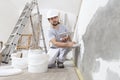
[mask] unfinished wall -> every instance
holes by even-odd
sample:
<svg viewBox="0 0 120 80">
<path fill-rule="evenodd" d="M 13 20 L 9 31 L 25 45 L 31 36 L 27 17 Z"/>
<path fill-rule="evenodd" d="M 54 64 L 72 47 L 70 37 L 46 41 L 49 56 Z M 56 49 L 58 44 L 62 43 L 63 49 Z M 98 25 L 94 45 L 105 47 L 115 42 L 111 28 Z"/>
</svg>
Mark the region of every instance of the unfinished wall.
<svg viewBox="0 0 120 80">
<path fill-rule="evenodd" d="M 105 7 L 102 7 L 98 9 L 90 22 L 87 28 L 86 32 L 83 37 L 84 47 L 84 51 L 83 58 L 80 62 L 79 58 L 77 62 L 78 68 L 79 68 L 83 75 L 84 80 L 120 80 L 120 61 L 120 44 L 120 35 L 119 37 L 120 31 L 120 26 L 119 28 L 120 22 L 120 1 L 118 0 L 109 0 L 109 1 Z M 75 50 L 76 53 L 79 53 L 79 50 Z M 80 56 L 79 57 L 80 59 Z"/>
</svg>

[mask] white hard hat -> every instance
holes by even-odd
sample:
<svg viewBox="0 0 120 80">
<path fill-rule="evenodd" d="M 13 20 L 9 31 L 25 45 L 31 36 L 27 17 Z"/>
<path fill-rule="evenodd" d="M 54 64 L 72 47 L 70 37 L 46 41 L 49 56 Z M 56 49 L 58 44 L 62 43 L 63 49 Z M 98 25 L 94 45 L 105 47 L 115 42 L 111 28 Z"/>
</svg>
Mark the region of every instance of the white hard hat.
<svg viewBox="0 0 120 80">
<path fill-rule="evenodd" d="M 51 18 L 59 15 L 58 11 L 56 10 L 49 10 L 47 13 L 47 18 Z"/>
</svg>

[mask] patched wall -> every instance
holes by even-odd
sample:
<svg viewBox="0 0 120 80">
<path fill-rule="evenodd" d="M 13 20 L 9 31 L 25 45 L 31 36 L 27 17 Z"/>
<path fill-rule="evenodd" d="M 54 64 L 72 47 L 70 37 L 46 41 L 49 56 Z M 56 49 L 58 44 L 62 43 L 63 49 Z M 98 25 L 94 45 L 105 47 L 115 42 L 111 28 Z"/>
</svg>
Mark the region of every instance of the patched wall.
<svg viewBox="0 0 120 80">
<path fill-rule="evenodd" d="M 112 64 L 118 66 L 120 66 L 116 63 L 117 60 L 119 64 L 120 52 L 120 1 L 118 0 L 109 0 L 109 1 L 105 7 L 102 7 L 98 9 L 90 22 L 87 28 L 86 32 L 83 37 L 84 47 L 84 52 L 82 61 L 77 64 L 79 69 L 81 70 L 81 72 L 83 75 L 84 80 L 109 80 L 109 78 L 111 75 L 114 76 L 110 79 L 113 80 L 114 80 L 115 76 L 109 73 L 112 72 L 109 70 L 110 68 L 113 72 L 114 73 L 118 75 L 116 80 L 118 80 L 120 79 L 119 72 L 118 74 L 116 69 L 116 71 L 111 68 Z M 99 76 L 99 74 L 103 74 L 102 73 L 106 75 L 103 75 Z M 80 52 L 76 50 L 75 52 L 78 53 Z M 96 77 L 97 75 L 98 79 L 94 77 Z M 80 57 L 81 56 L 79 56 L 78 61 Z M 114 60 L 115 62 L 113 62 Z"/>
</svg>

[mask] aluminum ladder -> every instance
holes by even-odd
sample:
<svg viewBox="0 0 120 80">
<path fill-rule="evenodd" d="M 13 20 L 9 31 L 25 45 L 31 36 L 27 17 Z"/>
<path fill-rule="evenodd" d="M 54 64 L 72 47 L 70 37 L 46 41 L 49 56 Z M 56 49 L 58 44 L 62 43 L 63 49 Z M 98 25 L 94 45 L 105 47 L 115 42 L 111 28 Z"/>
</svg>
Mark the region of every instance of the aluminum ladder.
<svg viewBox="0 0 120 80">
<path fill-rule="evenodd" d="M 3 48 L 1 52 L 2 54 L 2 63 L 6 63 L 7 64 L 9 62 L 10 58 L 10 56 L 14 51 L 17 45 L 19 39 L 25 26 L 26 26 L 28 20 L 34 7 L 36 4 L 35 0 L 33 1 L 29 4 L 29 3 L 26 4 L 17 22 L 14 28 L 7 41 L 4 48 Z"/>
</svg>

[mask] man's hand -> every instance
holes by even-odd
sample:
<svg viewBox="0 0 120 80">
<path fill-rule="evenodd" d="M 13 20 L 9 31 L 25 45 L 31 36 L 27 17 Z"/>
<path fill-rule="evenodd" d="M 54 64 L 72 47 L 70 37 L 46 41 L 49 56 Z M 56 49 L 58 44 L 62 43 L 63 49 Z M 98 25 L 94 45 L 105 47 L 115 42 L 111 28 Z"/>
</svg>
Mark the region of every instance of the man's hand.
<svg viewBox="0 0 120 80">
<path fill-rule="evenodd" d="M 67 42 L 68 46 L 67 44 L 68 47 L 73 47 L 74 44 L 75 46 L 76 42 Z"/>
<path fill-rule="evenodd" d="M 70 47 L 68 48 L 73 47 L 74 44 L 76 44 L 76 42 L 66 41 L 68 42 L 59 42 L 54 38 L 52 39 L 51 40 L 52 44 L 53 44 L 58 47 L 65 48 Z"/>
<path fill-rule="evenodd" d="M 62 40 L 60 41 L 65 42 L 70 41 L 70 37 L 68 36 L 66 36 L 60 39 Z"/>
</svg>

